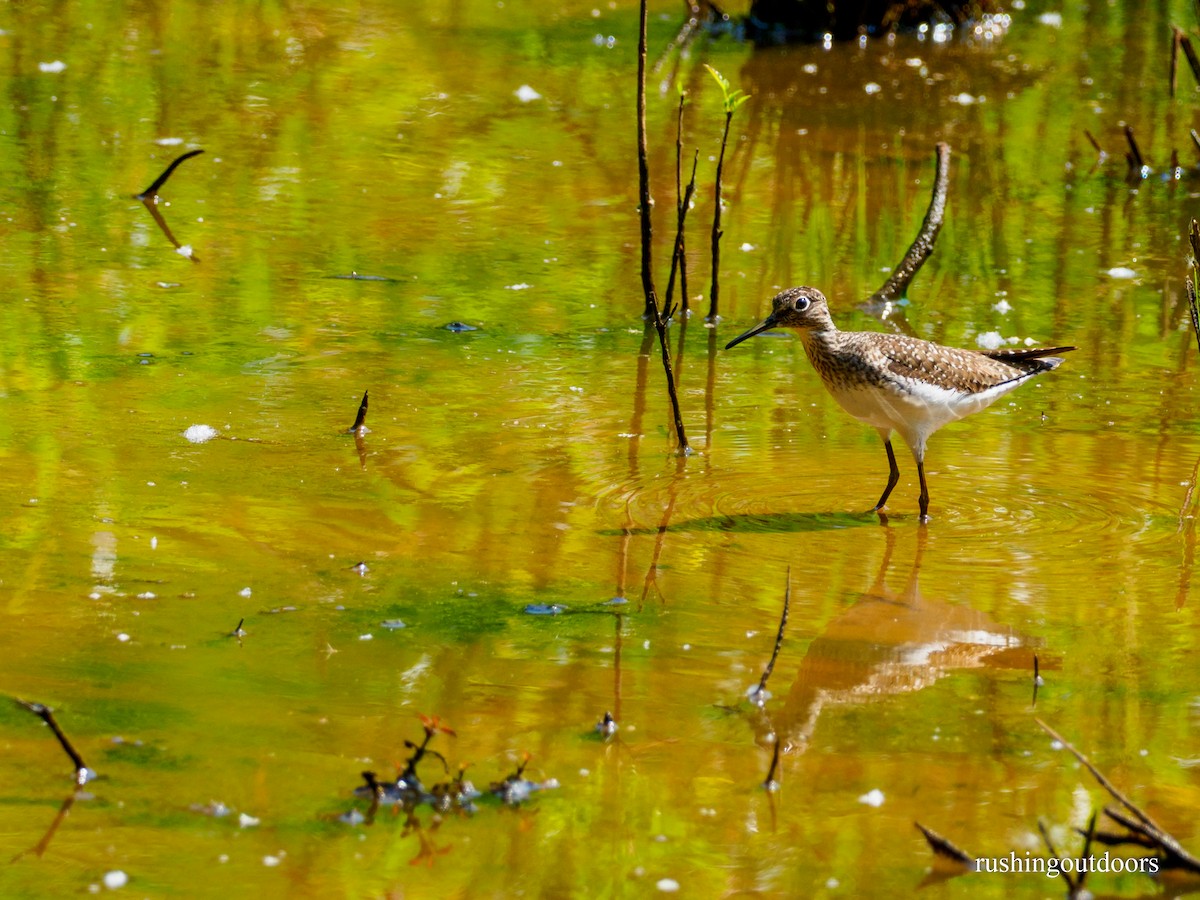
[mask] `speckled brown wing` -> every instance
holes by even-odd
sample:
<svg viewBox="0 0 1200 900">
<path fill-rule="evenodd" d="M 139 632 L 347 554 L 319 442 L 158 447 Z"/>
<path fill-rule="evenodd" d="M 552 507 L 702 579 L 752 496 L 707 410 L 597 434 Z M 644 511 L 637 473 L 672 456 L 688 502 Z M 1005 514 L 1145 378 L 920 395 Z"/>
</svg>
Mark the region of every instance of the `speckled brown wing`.
<svg viewBox="0 0 1200 900">
<path fill-rule="evenodd" d="M 975 394 L 1025 378 L 1032 374 L 1054 367 L 1057 363 L 1047 364 L 1049 360 L 1038 360 L 1035 364 L 1029 355 L 1037 351 L 1009 351 L 1012 355 L 998 357 L 988 353 L 948 347 L 913 338 L 887 335 L 877 345 L 887 361 L 886 369 L 900 379 L 910 379 L 941 388 L 966 394 Z"/>
</svg>

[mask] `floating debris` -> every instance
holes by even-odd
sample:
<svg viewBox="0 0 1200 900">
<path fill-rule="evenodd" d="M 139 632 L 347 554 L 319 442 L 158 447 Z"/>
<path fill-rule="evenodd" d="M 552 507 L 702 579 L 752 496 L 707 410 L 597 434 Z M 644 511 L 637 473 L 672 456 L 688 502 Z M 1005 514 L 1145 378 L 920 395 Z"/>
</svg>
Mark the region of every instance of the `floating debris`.
<svg viewBox="0 0 1200 900">
<path fill-rule="evenodd" d="M 219 801 L 211 801 L 207 804 L 193 804 L 189 806 L 190 810 L 199 814 L 215 818 L 225 818 L 232 814 L 233 810 L 225 804 Z"/>
<path fill-rule="evenodd" d="M 747 698 L 752 705 L 760 708 L 764 707 L 767 700 L 771 698 L 771 693 L 758 684 L 748 687 L 746 694 Z"/>
<path fill-rule="evenodd" d="M 514 93 L 518 100 L 524 103 L 529 103 L 537 100 L 542 99 L 542 95 L 529 85 L 521 85 Z"/>
<path fill-rule="evenodd" d="M 344 280 L 365 281 L 391 283 L 398 283 L 398 279 L 385 276 L 372 275 L 368 274 L 361 274 L 352 270 L 349 274 L 336 274 L 324 276 L 329 279 Z"/>
<path fill-rule="evenodd" d="M 43 62 L 38 64 L 39 71 L 43 73 L 56 74 L 63 72 L 67 67 L 66 63 L 60 60 L 56 60 L 51 62 Z"/>
<path fill-rule="evenodd" d="M 1126 267 L 1113 267 L 1103 273 L 1114 279 L 1126 280 L 1135 278 L 1137 273 L 1133 269 Z"/>
<path fill-rule="evenodd" d="M 443 326 L 445 330 L 458 333 L 477 331 L 477 327 L 458 321 L 453 321 Z"/>
<path fill-rule="evenodd" d="M 560 604 L 530 604 L 525 607 L 524 612 L 531 615 L 544 615 L 549 616 L 558 615 L 564 612 L 568 608 Z"/>
<path fill-rule="evenodd" d="M 407 627 L 405 622 L 399 619 L 389 619 L 380 623 L 380 627 L 391 630 L 403 629 Z"/>
<path fill-rule="evenodd" d="M 610 711 L 606 711 L 601 720 L 595 725 L 595 731 L 605 739 L 611 738 L 619 730 L 619 726 Z"/>
<path fill-rule="evenodd" d="M 453 778 L 426 787 L 417 775 L 417 767 L 428 755 L 437 759 L 448 774 L 449 770 L 446 758 L 428 746 L 437 734 L 455 735 L 454 731 L 437 717 L 421 716 L 424 738 L 419 744 L 405 740 L 405 746 L 412 752 L 403 769 L 394 781 L 380 781 L 373 771 L 361 772 L 364 783 L 354 790 L 356 796 L 370 799 L 371 807 L 364 817 L 351 810 L 337 817 L 338 821 L 352 825 L 372 823 L 380 805 L 394 806 L 410 813 L 406 828 L 415 826 L 414 810 L 421 806 L 428 806 L 439 814 L 453 811 L 469 815 L 477 811 L 475 801 L 484 796 L 465 776 L 466 766 L 461 766 Z M 526 753 L 517 769 L 504 779 L 489 786 L 489 793 L 506 805 L 520 805 L 540 791 L 557 788 L 559 783 L 554 778 L 538 783 L 525 778 L 523 773 L 531 756 Z"/>
</svg>

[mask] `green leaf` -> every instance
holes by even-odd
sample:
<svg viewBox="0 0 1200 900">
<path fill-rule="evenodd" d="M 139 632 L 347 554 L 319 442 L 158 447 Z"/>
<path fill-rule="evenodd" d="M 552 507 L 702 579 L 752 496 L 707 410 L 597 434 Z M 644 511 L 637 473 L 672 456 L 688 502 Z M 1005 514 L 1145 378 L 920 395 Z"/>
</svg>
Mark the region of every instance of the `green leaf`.
<svg viewBox="0 0 1200 900">
<path fill-rule="evenodd" d="M 722 89 L 724 109 L 726 113 L 731 113 L 748 100 L 750 95 L 739 89 L 731 90 L 731 83 L 720 72 L 708 64 L 703 65 Z"/>
</svg>

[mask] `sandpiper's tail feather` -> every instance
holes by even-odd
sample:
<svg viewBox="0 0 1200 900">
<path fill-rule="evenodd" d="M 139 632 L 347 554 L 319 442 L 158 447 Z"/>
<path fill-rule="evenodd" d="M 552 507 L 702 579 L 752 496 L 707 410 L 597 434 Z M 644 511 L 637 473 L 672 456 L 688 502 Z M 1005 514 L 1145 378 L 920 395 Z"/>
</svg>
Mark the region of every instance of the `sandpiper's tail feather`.
<svg viewBox="0 0 1200 900">
<path fill-rule="evenodd" d="M 1053 354 L 1065 353 L 1078 349 L 1072 345 L 1047 348 L 1006 349 L 979 351 L 984 355 L 995 360 L 1012 364 L 1017 364 L 1036 361 L 1041 364 L 1037 367 L 1037 371 L 1047 371 L 1056 367 L 1064 361 Z"/>
</svg>

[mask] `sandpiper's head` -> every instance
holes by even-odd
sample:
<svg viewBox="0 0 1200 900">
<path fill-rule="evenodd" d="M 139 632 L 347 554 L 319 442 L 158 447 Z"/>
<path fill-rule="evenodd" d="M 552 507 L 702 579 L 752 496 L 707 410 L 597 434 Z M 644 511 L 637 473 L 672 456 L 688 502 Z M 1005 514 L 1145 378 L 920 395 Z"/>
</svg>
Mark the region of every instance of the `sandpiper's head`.
<svg viewBox="0 0 1200 900">
<path fill-rule="evenodd" d="M 760 323 L 734 339 L 725 346 L 729 349 L 741 342 L 762 332 L 777 328 L 809 329 L 829 326 L 830 318 L 826 299 L 820 291 L 811 287 L 803 286 L 783 290 L 772 299 L 772 312 Z"/>
</svg>

